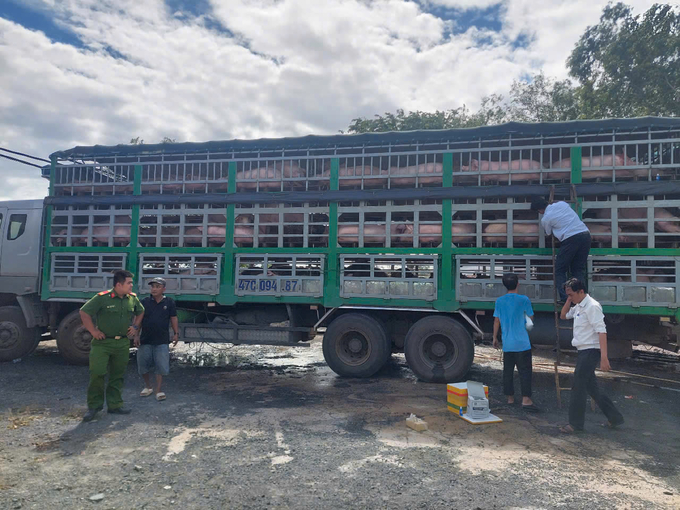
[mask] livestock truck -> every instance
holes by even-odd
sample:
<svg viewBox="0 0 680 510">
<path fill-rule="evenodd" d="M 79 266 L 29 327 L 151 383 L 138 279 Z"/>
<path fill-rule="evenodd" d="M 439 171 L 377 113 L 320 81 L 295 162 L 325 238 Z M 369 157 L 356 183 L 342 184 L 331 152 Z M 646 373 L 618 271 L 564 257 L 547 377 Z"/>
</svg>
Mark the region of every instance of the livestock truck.
<svg viewBox="0 0 680 510">
<path fill-rule="evenodd" d="M 136 293 L 147 294 L 149 279 L 161 276 L 180 309 L 181 339 L 186 342 L 304 346 L 318 328 L 323 329 L 323 354 L 330 368 L 342 376 L 367 377 L 377 372 L 394 352 L 403 351 L 410 369 L 423 381 L 454 381 L 464 377 L 473 362 L 474 342 L 490 333 L 494 300 L 504 293 L 500 277 L 508 271 L 521 275 L 520 291 L 531 298 L 536 314 L 532 340 L 536 344 L 555 343 L 551 240 L 541 231 L 538 214 L 528 206 L 533 196 L 575 197 L 574 206 L 592 232 L 593 245 L 588 262 L 589 291 L 603 305 L 610 334 L 610 352 L 626 355 L 635 341 L 677 350 L 680 258 L 680 118 L 639 118 L 536 124 L 513 123 L 479 128 L 193 143 L 77 147 L 52 154 L 41 175 L 50 181 L 48 198 L 0 203 L 0 359 L 6 361 L 28 355 L 49 332 L 68 363 L 86 363 L 91 337 L 80 322 L 78 307 L 95 293 L 112 287 L 112 271 L 123 267 L 135 273 Z M 569 331 L 562 331 L 561 347 L 569 347 Z"/>
</svg>

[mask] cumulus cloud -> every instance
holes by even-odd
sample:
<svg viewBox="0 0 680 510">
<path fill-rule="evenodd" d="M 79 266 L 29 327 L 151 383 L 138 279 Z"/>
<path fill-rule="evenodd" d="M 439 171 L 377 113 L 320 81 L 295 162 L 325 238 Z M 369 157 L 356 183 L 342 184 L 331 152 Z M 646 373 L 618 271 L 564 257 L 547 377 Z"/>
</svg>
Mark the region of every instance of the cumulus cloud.
<svg viewBox="0 0 680 510">
<path fill-rule="evenodd" d="M 427 110 L 454 108 L 466 104 L 474 110 L 484 95 L 507 92 L 513 80 L 542 68 L 551 76 L 566 77 L 565 58 L 586 26 L 597 22 L 606 0 L 578 0 L 543 2 L 524 0 L 430 0 L 417 2 L 401 0 L 209 0 L 191 4 L 194 9 L 182 9 L 182 2 L 155 0 L 30 0 L 26 5 L 49 15 L 59 27 L 76 35 L 82 44 L 78 47 L 53 41 L 41 32 L 0 17 L 0 145 L 41 156 L 76 145 L 122 143 L 137 135 L 152 143 L 166 136 L 182 141 L 287 136 L 330 133 L 346 128 L 351 119 L 401 108 Z M 0 175 L 9 185 L 0 190 L 0 198 L 44 197 L 46 186 L 37 176 L 38 170 L 0 160 Z M 503 3 L 497 14 L 500 31 L 465 23 L 458 14 Z M 635 0 L 637 13 L 654 2 Z M 520 35 L 531 41 L 527 46 L 515 44 Z"/>
</svg>

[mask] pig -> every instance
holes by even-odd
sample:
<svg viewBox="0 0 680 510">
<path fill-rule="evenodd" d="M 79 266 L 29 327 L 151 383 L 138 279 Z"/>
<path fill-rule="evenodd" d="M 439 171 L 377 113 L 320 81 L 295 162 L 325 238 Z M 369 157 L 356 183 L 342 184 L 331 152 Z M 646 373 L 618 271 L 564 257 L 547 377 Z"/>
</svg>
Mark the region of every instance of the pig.
<svg viewBox="0 0 680 510">
<path fill-rule="evenodd" d="M 413 186 L 416 182 L 416 176 L 418 179 L 418 183 L 422 185 L 442 184 L 442 179 L 443 167 L 442 163 L 432 162 L 413 166 L 401 167 L 392 167 L 388 170 L 391 177 L 391 184 L 399 186 L 406 185 Z M 409 177 L 399 177 L 405 175 Z"/>
<path fill-rule="evenodd" d="M 612 233 L 611 226 L 606 224 L 594 223 L 596 224 L 588 224 L 587 226 L 591 234 L 591 240 L 594 242 L 607 243 L 611 243 L 612 239 Z"/>
<path fill-rule="evenodd" d="M 460 223 L 454 222 L 452 225 L 452 240 L 454 244 L 475 242 L 475 236 L 470 234 L 475 234 L 475 225 L 468 223 Z M 419 226 L 420 233 L 419 240 L 420 245 L 435 244 L 441 244 L 442 240 L 441 233 L 442 229 L 442 225 L 424 224 Z"/>
<path fill-rule="evenodd" d="M 208 240 L 209 246 L 220 246 L 224 244 L 226 239 L 226 226 L 211 225 L 207 227 Z"/>
<path fill-rule="evenodd" d="M 236 224 L 234 227 L 234 243 L 238 245 L 247 244 L 253 244 L 254 237 L 253 235 L 254 231 L 254 227 L 240 224 Z"/>
<path fill-rule="evenodd" d="M 538 224 L 518 224 L 513 224 L 513 236 L 514 244 L 538 244 Z M 483 231 L 484 232 L 483 241 L 490 243 L 507 243 L 507 236 L 502 234 L 507 234 L 507 224 L 503 223 L 491 223 L 486 225 Z"/>
<path fill-rule="evenodd" d="M 301 179 L 305 177 L 305 171 L 292 161 L 287 161 L 283 162 L 277 161 L 258 168 L 246 168 L 237 172 L 237 190 L 257 190 L 259 181 L 259 190 L 281 190 L 281 179 Z"/>
<path fill-rule="evenodd" d="M 633 166 L 636 164 L 634 160 L 622 154 L 617 154 L 614 158 L 611 154 L 602 156 L 592 156 L 592 162 L 590 157 L 582 157 L 582 177 L 596 179 L 597 178 L 612 179 L 612 171 L 605 168 L 616 167 L 616 178 L 629 178 L 641 173 L 640 169 L 636 170 L 630 169 L 622 169 L 621 167 Z M 565 158 L 552 164 L 552 168 L 571 168 L 571 158 Z M 561 173 L 549 173 L 548 178 L 564 178 L 570 175 L 562 171 Z M 604 167 L 605 169 L 599 170 L 590 170 L 589 167 L 597 168 Z M 648 172 L 642 168 L 645 176 Z"/>
<path fill-rule="evenodd" d="M 661 268 L 636 268 L 636 281 L 642 283 L 674 283 L 675 279 L 673 274 L 665 272 L 669 270 L 674 272 L 674 268 L 669 268 L 665 270 Z"/>
<path fill-rule="evenodd" d="M 468 223 L 460 223 L 454 222 L 452 225 L 452 240 L 454 244 L 458 244 L 475 242 L 476 236 L 475 238 L 476 227 L 474 224 Z"/>
<path fill-rule="evenodd" d="M 385 244 L 385 238 L 386 228 L 384 224 L 364 224 L 364 245 L 369 244 Z M 338 227 L 338 243 L 342 245 L 355 244 L 359 243 L 359 225 L 346 225 L 340 224 Z M 392 224 L 390 228 L 391 239 L 399 238 L 399 234 L 403 233 L 403 229 L 399 227 L 399 224 Z"/>
<path fill-rule="evenodd" d="M 87 245 L 87 237 L 83 236 L 83 234 L 87 234 L 87 227 L 75 227 L 75 226 L 71 228 L 71 246 L 83 246 Z M 66 227 L 53 234 L 57 236 L 54 242 L 54 246 L 67 246 L 67 237 L 68 231 Z"/>
<path fill-rule="evenodd" d="M 654 213 L 655 227 L 662 232 L 671 233 L 680 233 L 680 219 L 664 208 L 655 208 Z M 618 211 L 619 218 L 624 219 L 647 219 L 647 210 L 643 208 L 623 208 Z M 640 223 L 646 227 L 646 221 Z M 631 225 L 635 225 L 635 223 L 630 223 Z"/>
<path fill-rule="evenodd" d="M 362 182 L 361 177 L 364 176 L 364 187 L 369 187 L 384 186 L 387 181 L 386 177 L 388 172 L 372 166 L 368 165 L 363 166 L 359 165 L 355 166 L 351 165 L 342 165 L 339 169 L 339 187 L 343 188 L 360 187 Z"/>
<path fill-rule="evenodd" d="M 92 234 L 93 242 L 95 242 L 108 245 L 111 232 L 111 227 L 107 225 L 94 225 L 92 228 Z M 113 230 L 113 244 L 129 244 L 131 228 L 130 226 L 114 225 Z"/>
<path fill-rule="evenodd" d="M 509 175 L 512 175 L 512 182 L 539 180 L 542 167 L 540 162 L 529 159 L 523 159 L 507 161 L 491 161 L 471 159 L 469 165 L 460 167 L 462 171 L 475 172 L 508 172 L 508 174 L 493 174 L 481 175 L 482 182 L 509 182 Z M 537 170 L 537 172 L 525 173 L 515 173 L 519 170 Z"/>
</svg>

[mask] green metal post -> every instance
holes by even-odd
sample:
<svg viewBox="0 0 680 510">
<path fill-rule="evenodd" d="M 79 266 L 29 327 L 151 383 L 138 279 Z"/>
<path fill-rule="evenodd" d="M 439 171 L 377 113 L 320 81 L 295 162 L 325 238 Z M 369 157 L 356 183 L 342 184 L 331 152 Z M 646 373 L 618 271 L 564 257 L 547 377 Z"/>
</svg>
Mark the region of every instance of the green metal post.
<svg viewBox="0 0 680 510">
<path fill-rule="evenodd" d="M 49 286 L 51 265 L 51 252 L 50 248 L 51 240 L 51 230 L 53 207 L 51 206 L 47 206 L 45 212 L 45 227 L 43 231 L 43 240 L 44 254 L 42 278 L 41 293 L 41 298 L 46 301 L 50 296 Z M 52 157 L 50 169 L 49 192 L 50 197 L 54 196 L 54 184 L 56 172 L 56 157 Z"/>
<path fill-rule="evenodd" d="M 324 283 L 324 306 L 329 307 L 334 307 L 342 305 L 339 289 L 339 278 L 338 267 L 339 263 L 338 254 L 338 242 L 337 238 L 338 230 L 338 205 L 336 201 L 329 204 L 329 222 L 328 253 L 326 277 Z M 339 158 L 331 158 L 330 190 L 339 190 Z"/>
<path fill-rule="evenodd" d="M 134 288 L 135 292 L 139 291 L 139 263 L 139 245 L 138 241 L 140 212 L 140 204 L 133 204 L 131 212 L 131 220 L 130 247 L 128 251 L 127 266 L 127 270 L 131 272 L 135 275 L 134 282 Z M 133 196 L 137 196 L 141 195 L 142 165 L 135 165 L 134 170 Z"/>
<path fill-rule="evenodd" d="M 442 255 L 441 268 L 439 280 L 438 297 L 436 303 L 436 308 L 440 310 L 449 311 L 455 311 L 458 307 L 455 294 L 453 263 L 454 250 L 452 244 L 452 199 L 444 199 L 442 202 Z M 447 153 L 443 155 L 443 187 L 452 187 L 453 183 L 453 154 Z"/>
<path fill-rule="evenodd" d="M 235 250 L 234 246 L 235 210 L 235 204 L 228 204 L 226 218 L 226 231 L 223 269 L 221 278 L 222 282 L 220 294 L 220 302 L 229 305 L 236 303 L 235 289 L 234 286 L 235 262 L 234 258 Z M 228 168 L 228 193 L 232 194 L 236 193 L 236 173 L 237 167 L 236 162 L 230 162 Z"/>
</svg>

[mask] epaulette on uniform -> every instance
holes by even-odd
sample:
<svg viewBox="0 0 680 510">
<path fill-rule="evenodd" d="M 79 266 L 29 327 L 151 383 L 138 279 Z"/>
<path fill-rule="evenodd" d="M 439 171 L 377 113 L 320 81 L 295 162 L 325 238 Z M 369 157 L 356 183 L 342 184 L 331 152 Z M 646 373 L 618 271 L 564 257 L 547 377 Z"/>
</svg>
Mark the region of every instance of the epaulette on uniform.
<svg viewBox="0 0 680 510">
<path fill-rule="evenodd" d="M 107 295 L 107 294 L 112 291 L 108 290 L 107 291 L 103 291 L 97 294 L 99 296 Z"/>
<path fill-rule="evenodd" d="M 132 292 L 130 292 L 129 295 L 136 297 L 137 297 L 137 294 Z"/>
</svg>

